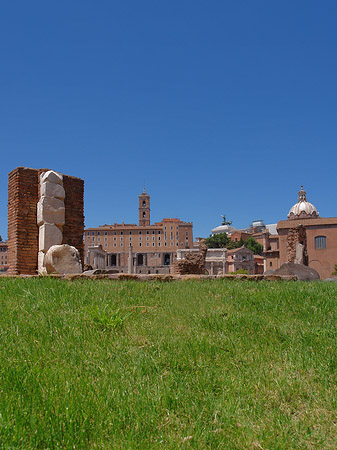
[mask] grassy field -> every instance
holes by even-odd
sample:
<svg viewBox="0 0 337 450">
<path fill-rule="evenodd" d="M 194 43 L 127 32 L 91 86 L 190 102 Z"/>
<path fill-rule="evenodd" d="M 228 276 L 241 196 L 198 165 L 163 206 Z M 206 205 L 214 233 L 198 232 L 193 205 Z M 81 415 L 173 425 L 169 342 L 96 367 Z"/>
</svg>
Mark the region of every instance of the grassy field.
<svg viewBox="0 0 337 450">
<path fill-rule="evenodd" d="M 266 282 L 210 280 L 172 282 L 168 283 L 127 281 L 65 281 L 54 279 L 14 279 L 0 278 L 0 449 L 267 449 L 337 449 L 336 384 L 336 311 L 337 285 L 332 283 Z"/>
</svg>

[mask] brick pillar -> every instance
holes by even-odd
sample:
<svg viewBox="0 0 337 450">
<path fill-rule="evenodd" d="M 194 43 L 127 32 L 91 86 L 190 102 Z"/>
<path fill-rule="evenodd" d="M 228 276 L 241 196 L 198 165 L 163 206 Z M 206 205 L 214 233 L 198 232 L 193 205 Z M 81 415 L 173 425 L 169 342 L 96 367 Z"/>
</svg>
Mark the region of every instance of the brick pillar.
<svg viewBox="0 0 337 450">
<path fill-rule="evenodd" d="M 8 273 L 11 275 L 24 274 L 36 275 L 37 267 L 38 239 L 38 227 L 36 221 L 36 207 L 38 200 L 38 171 L 30 168 L 18 167 L 9 173 L 8 194 L 8 259 L 9 269 Z"/>
<path fill-rule="evenodd" d="M 9 267 L 8 274 L 13 275 L 24 274 L 37 275 L 38 261 L 38 251 L 39 229 L 37 225 L 37 204 L 39 200 L 39 175 L 49 169 L 35 169 L 19 167 L 9 173 L 8 194 L 8 261 Z M 65 190 L 65 224 L 63 227 L 63 243 L 71 245 L 79 250 L 82 262 L 84 262 L 84 244 L 83 240 L 84 226 L 84 180 L 75 177 L 63 175 L 63 186 Z"/>
<path fill-rule="evenodd" d="M 63 243 L 73 246 L 79 251 L 82 263 L 82 265 L 85 263 L 84 258 L 84 243 L 83 239 L 84 231 L 84 181 L 79 178 L 63 175 L 63 186 L 65 190 L 65 224 L 63 227 Z"/>
</svg>

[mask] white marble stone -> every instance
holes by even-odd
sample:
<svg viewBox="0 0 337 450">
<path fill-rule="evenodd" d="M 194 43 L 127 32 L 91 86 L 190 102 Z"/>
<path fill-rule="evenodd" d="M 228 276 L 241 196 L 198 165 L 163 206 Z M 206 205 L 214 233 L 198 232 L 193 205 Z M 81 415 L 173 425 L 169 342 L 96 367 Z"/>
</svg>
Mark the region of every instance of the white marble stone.
<svg viewBox="0 0 337 450">
<path fill-rule="evenodd" d="M 40 187 L 40 196 L 43 197 L 53 197 L 64 200 L 65 196 L 65 191 L 62 185 L 54 183 L 48 182 L 49 181 L 42 183 Z"/>
<path fill-rule="evenodd" d="M 62 238 L 63 238 L 61 230 L 54 224 L 45 223 L 39 227 L 39 251 L 46 252 L 48 251 L 50 247 L 54 245 L 58 245 L 62 244 Z"/>
<path fill-rule="evenodd" d="M 45 223 L 53 223 L 57 225 L 64 225 L 65 221 L 65 208 L 64 203 L 62 200 L 52 197 L 41 197 L 37 205 L 37 223 L 39 226 Z"/>
<path fill-rule="evenodd" d="M 38 254 L 38 272 L 40 275 L 44 275 L 48 273 L 47 272 L 44 263 L 45 253 L 41 251 L 39 251 Z"/>
<path fill-rule="evenodd" d="M 77 274 L 82 273 L 82 267 L 78 250 L 74 247 L 67 244 L 61 245 L 55 245 L 51 247 L 46 254 L 44 261 L 46 268 L 48 274 L 54 273 L 65 274 Z"/>
<path fill-rule="evenodd" d="M 40 177 L 40 184 L 41 184 L 47 181 L 58 184 L 63 185 L 63 175 L 55 171 L 49 170 L 49 171 L 42 173 Z"/>
</svg>

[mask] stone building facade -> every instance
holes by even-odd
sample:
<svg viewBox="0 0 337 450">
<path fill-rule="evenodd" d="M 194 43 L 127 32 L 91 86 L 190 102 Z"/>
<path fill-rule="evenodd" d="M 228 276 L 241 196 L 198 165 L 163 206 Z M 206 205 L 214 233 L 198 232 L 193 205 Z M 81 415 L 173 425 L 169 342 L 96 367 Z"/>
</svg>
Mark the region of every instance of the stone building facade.
<svg viewBox="0 0 337 450">
<path fill-rule="evenodd" d="M 176 259 L 176 249 L 181 248 L 193 248 L 193 224 L 176 218 L 164 218 L 161 222 L 150 224 L 150 196 L 144 190 L 139 196 L 139 205 L 138 209 L 139 221 L 138 225 L 122 223 L 85 229 L 85 263 L 99 269 L 98 262 L 102 267 L 102 251 L 105 252 L 105 268 L 114 269 L 119 272 L 126 273 L 130 271 L 130 261 L 131 263 L 131 272 L 139 274 L 158 273 L 170 273 L 170 267 Z"/>
<path fill-rule="evenodd" d="M 334 267 L 337 262 L 337 217 L 324 218 L 320 217 L 315 206 L 307 201 L 306 194 L 302 185 L 299 195 L 298 202 L 290 209 L 287 220 L 279 221 L 277 225 L 279 240 L 280 264 L 288 262 L 302 263 L 316 270 L 322 279 L 329 278 L 334 270 Z"/>
<path fill-rule="evenodd" d="M 0 273 L 3 273 L 7 271 L 8 269 L 8 247 L 7 242 L 0 242 Z"/>
<path fill-rule="evenodd" d="M 252 275 L 256 273 L 256 267 L 254 255 L 252 251 L 244 247 L 229 250 L 225 248 L 208 248 L 206 254 L 204 267 L 207 274 L 212 275 L 221 275 L 233 273 L 241 269 L 246 270 L 249 275 Z M 182 260 L 186 258 L 187 254 L 192 253 L 196 254 L 200 251 L 196 248 L 192 249 L 177 249 L 177 261 Z"/>
</svg>

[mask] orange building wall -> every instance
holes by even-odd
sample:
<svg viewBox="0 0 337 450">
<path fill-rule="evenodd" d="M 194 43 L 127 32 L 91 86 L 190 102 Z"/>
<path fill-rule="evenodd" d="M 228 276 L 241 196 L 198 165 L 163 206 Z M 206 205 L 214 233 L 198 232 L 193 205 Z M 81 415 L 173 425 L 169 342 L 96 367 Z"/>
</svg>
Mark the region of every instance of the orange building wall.
<svg viewBox="0 0 337 450">
<path fill-rule="evenodd" d="M 280 266 L 287 261 L 287 240 L 288 232 L 291 227 L 301 223 L 306 229 L 308 261 L 308 265 L 316 270 L 322 279 L 329 278 L 334 270 L 334 265 L 337 264 L 337 218 L 329 218 L 327 219 L 320 218 L 316 219 L 303 219 L 300 221 L 282 221 L 278 223 L 282 225 L 278 230 L 279 236 Z M 315 236 L 326 236 L 327 240 L 327 249 L 315 249 Z M 289 224 L 289 228 L 285 227 Z"/>
</svg>

